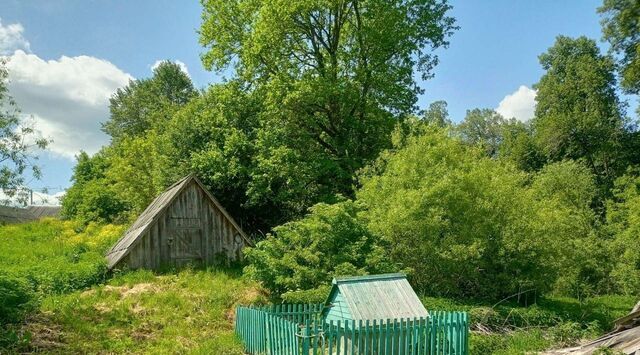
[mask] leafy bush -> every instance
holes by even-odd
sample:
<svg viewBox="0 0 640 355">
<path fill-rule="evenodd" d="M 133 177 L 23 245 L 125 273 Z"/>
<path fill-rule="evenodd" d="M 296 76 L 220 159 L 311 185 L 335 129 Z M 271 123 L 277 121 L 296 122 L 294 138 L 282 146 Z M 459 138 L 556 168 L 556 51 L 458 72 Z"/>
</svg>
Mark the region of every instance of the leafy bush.
<svg viewBox="0 0 640 355">
<path fill-rule="evenodd" d="M 322 303 L 326 301 L 332 286 L 326 285 L 322 285 L 314 289 L 292 291 L 288 291 L 281 295 L 282 300 L 286 303 L 301 304 L 318 303 Z"/>
<path fill-rule="evenodd" d="M 0 328 L 5 324 L 14 323 L 21 321 L 25 315 L 33 309 L 35 305 L 34 295 L 28 283 L 23 280 L 6 275 L 0 274 Z"/>
<path fill-rule="evenodd" d="M 329 284 L 334 276 L 345 275 L 361 275 L 369 273 L 378 273 L 395 270 L 387 260 L 385 251 L 380 245 L 377 237 L 358 221 L 357 214 L 361 209 L 360 204 L 347 200 L 333 205 L 319 204 L 311 208 L 309 215 L 300 220 L 287 223 L 274 229 L 273 234 L 257 244 L 255 248 L 244 250 L 251 265 L 245 269 L 251 276 L 260 281 L 269 289 L 280 295 L 288 291 L 315 289 L 320 286 Z"/>
<path fill-rule="evenodd" d="M 527 174 L 516 169 L 511 163 L 490 158 L 479 149 L 467 146 L 444 130 L 432 128 L 420 136 L 409 137 L 400 148 L 384 153 L 378 162 L 363 173 L 361 179 L 362 187 L 357 193 L 357 201 L 367 206 L 361 214 L 371 232 L 387 243 L 391 260 L 414 270 L 411 281 L 418 290 L 426 294 L 471 297 L 481 297 L 493 299 L 527 289 L 536 289 L 540 292 L 550 291 L 563 268 L 572 261 L 564 257 L 566 251 L 571 255 L 574 245 L 592 235 L 593 214 L 585 203 L 593 193 L 589 173 L 576 164 L 561 164 L 537 174 Z M 571 175 L 581 184 L 570 182 L 566 185 L 553 186 L 553 177 Z"/>
<path fill-rule="evenodd" d="M 616 291 L 630 295 L 640 295 L 640 243 L 638 239 L 640 232 L 640 171 L 630 170 L 628 174 L 616 180 L 613 199 L 609 201 L 607 217 L 610 231 L 613 236 L 613 240 L 611 244 L 611 253 L 616 257 L 614 267 L 611 274 Z"/>
</svg>

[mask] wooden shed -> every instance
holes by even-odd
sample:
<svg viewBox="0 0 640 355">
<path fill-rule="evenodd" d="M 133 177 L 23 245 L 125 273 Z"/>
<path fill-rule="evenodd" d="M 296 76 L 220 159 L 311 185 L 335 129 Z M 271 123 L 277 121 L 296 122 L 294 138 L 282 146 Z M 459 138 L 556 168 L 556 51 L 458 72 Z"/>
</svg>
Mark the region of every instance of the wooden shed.
<svg viewBox="0 0 640 355">
<path fill-rule="evenodd" d="M 106 256 L 109 269 L 119 267 L 156 269 L 162 266 L 181 266 L 187 264 L 217 264 L 240 259 L 242 255 L 242 247 L 252 243 L 237 223 L 194 175 L 189 175 L 172 185 L 155 199 L 108 252 Z"/>
<path fill-rule="evenodd" d="M 413 318 L 427 317 L 429 314 L 403 274 L 387 274 L 363 276 L 335 278 L 332 283 L 332 288 L 324 308 L 322 316 L 327 321 L 360 321 L 388 319 Z"/>
</svg>

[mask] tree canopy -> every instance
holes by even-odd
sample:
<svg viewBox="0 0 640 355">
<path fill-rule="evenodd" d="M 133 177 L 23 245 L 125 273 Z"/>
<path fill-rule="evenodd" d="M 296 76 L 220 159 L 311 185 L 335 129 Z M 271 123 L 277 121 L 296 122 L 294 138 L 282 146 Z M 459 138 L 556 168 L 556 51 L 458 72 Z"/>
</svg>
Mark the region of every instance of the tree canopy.
<svg viewBox="0 0 640 355">
<path fill-rule="evenodd" d="M 21 193 L 25 183 L 25 175 L 29 174 L 36 179 L 41 178 L 41 170 L 37 164 L 38 156 L 34 153 L 38 150 L 45 149 L 50 142 L 47 138 L 39 136 L 34 130 L 33 124 L 22 117 L 20 110 L 10 94 L 8 88 L 8 72 L 5 65 L 7 61 L 0 56 L 0 164 L 0 190 L 11 198 L 16 198 L 21 202 L 26 202 L 27 196 Z M 9 201 L 0 201 L 4 203 Z"/>
</svg>

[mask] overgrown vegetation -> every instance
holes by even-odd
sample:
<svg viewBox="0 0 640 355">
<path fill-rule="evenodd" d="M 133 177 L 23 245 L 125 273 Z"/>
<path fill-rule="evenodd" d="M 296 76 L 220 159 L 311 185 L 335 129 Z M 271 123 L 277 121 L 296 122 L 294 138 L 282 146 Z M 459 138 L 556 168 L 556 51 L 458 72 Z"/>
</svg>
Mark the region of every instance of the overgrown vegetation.
<svg viewBox="0 0 640 355">
<path fill-rule="evenodd" d="M 576 345 L 579 342 L 609 331 L 613 320 L 627 314 L 637 300 L 632 296 L 599 296 L 580 302 L 574 298 L 560 297 L 536 298 L 532 292 L 527 298 L 530 303 L 526 307 L 513 299 L 499 304 L 492 304 L 484 302 L 458 301 L 442 298 L 424 297 L 422 301 L 427 309 L 462 310 L 469 312 L 472 326 L 471 354 L 521 354 L 550 348 Z"/>
<path fill-rule="evenodd" d="M 26 348 L 30 350 L 57 353 L 183 353 L 222 354 L 243 354 L 242 346 L 234 336 L 233 327 L 234 305 L 239 304 L 250 304 L 265 299 L 257 285 L 240 278 L 237 273 L 211 270 L 185 270 L 176 273 L 156 275 L 148 271 L 131 272 L 114 278 L 104 285 L 68 294 L 46 297 L 42 302 L 41 313 L 33 317 L 21 331 L 31 333 L 31 341 Z"/>
<path fill-rule="evenodd" d="M 134 80 L 110 100 L 111 117 L 102 127 L 113 140 L 94 156 L 79 153 L 70 188 L 63 201 L 63 214 L 74 222 L 46 222 L 0 228 L 0 321 L 15 324 L 39 309 L 40 315 L 26 326 L 50 325 L 64 329 L 64 336 L 43 347 L 62 352 L 122 352 L 134 345 L 147 352 L 240 352 L 222 312 L 255 284 L 222 273 L 202 270 L 162 276 L 139 272 L 119 276 L 104 287 L 106 272 L 102 253 L 124 229 L 98 223 L 125 223 L 135 217 L 160 191 L 187 173 L 196 173 L 237 220 L 261 242 L 247 251 L 246 274 L 280 298 L 292 302 L 323 300 L 333 276 L 399 271 L 407 272 L 413 285 L 425 298 L 428 308 L 468 308 L 478 327 L 472 343 L 477 353 L 516 353 L 570 343 L 606 331 L 611 320 L 630 309 L 632 297 L 640 295 L 640 137 L 637 114 L 630 118 L 618 91 L 636 95 L 640 89 L 638 3 L 624 0 L 605 0 L 601 9 L 604 39 L 611 43 L 611 53 L 602 53 L 594 39 L 560 36 L 539 59 L 544 72 L 537 84 L 535 117 L 523 123 L 489 109 L 471 108 L 465 117 L 449 117 L 445 101 L 434 102 L 423 112 L 415 105 L 422 91 L 414 77 L 431 78 L 438 60 L 435 50 L 445 47 L 457 27 L 446 0 L 390 1 L 386 0 L 302 1 L 295 2 L 203 0 L 202 24 L 199 33 L 204 67 L 230 73 L 231 79 L 198 91 L 177 63 L 162 62 L 150 78 Z M 23 128 L 5 87 L 6 72 L 0 67 L 0 158 L 14 163 L 0 171 L 0 188 L 14 188 L 21 183 L 31 148 L 18 143 L 33 130 Z M 509 295 L 534 292 L 539 298 L 537 306 L 487 305 Z M 11 346 L 41 346 L 20 344 L 20 326 L 10 325 Z M 479 299 L 478 303 L 446 303 L 451 299 Z M 185 315 L 185 319 L 170 319 L 174 312 Z M 152 290 L 132 294 L 138 288 Z"/>
<path fill-rule="evenodd" d="M 19 323 L 39 306 L 41 300 L 48 295 L 61 294 L 86 288 L 105 281 L 107 277 L 106 261 L 103 253 L 123 232 L 124 226 L 102 225 L 90 224 L 79 231 L 81 223 L 66 221 L 50 220 L 0 227 L 0 334 L 0 346 L 14 343 L 20 340 L 13 325 Z"/>
</svg>

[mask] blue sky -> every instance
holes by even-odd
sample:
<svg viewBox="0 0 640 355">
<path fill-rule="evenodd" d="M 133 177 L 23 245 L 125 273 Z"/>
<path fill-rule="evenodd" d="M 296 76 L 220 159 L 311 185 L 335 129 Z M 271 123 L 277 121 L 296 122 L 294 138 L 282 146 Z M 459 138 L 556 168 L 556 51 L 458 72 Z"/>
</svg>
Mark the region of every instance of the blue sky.
<svg viewBox="0 0 640 355">
<path fill-rule="evenodd" d="M 99 131 L 99 123 L 108 117 L 107 100 L 110 91 L 126 83 L 129 79 L 149 76 L 154 62 L 164 59 L 177 60 L 184 63 L 196 86 L 202 88 L 221 79 L 218 75 L 204 70 L 199 59 L 201 50 L 196 32 L 200 23 L 200 3 L 195 1 L 139 1 L 3 0 L 0 6 L 0 54 L 14 56 L 9 68 L 15 70 L 10 88 L 25 113 L 34 115 L 36 121 L 55 141 L 51 152 L 41 156 L 44 178 L 30 183 L 32 187 L 50 186 L 52 194 L 69 185 L 74 154 L 79 149 L 94 151 L 109 140 Z M 523 120 L 533 108 L 533 93 L 530 89 L 542 74 L 537 57 L 548 48 L 559 34 L 574 36 L 585 35 L 599 40 L 601 35 L 597 8 L 602 1 L 586 0 L 563 1 L 467 0 L 451 2 L 454 7 L 452 13 L 461 28 L 450 39 L 450 48 L 439 50 L 440 64 L 435 70 L 435 78 L 421 84 L 426 91 L 418 103 L 423 107 L 436 100 L 447 100 L 452 120 L 461 121 L 467 109 L 479 107 L 498 108 Z M 508 94 L 513 96 L 503 101 Z"/>
</svg>

